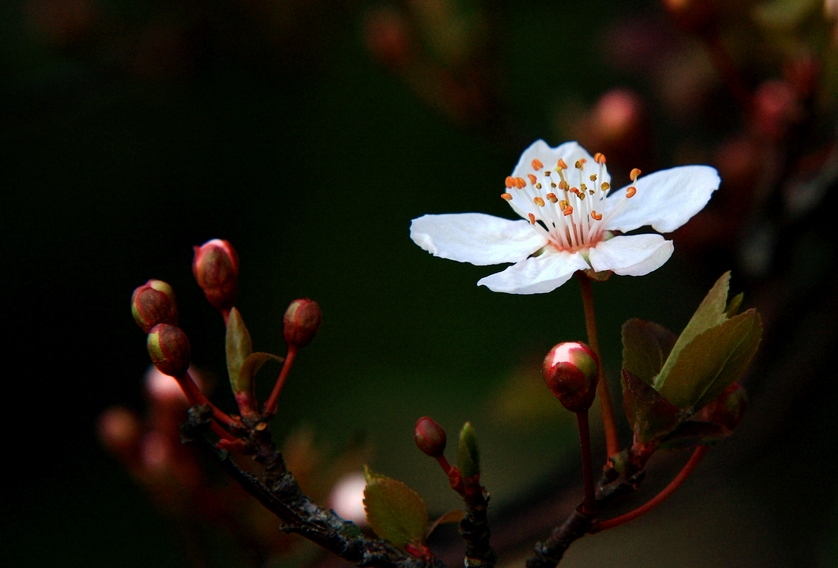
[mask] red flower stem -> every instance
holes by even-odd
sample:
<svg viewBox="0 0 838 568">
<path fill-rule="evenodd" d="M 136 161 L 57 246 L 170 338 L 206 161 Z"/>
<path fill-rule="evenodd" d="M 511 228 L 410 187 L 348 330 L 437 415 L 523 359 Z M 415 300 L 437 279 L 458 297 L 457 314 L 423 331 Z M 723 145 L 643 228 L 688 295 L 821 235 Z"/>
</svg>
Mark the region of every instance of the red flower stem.
<svg viewBox="0 0 838 568">
<path fill-rule="evenodd" d="M 611 456 L 620 452 L 619 439 L 608 385 L 605 379 L 604 367 L 599 344 L 596 322 L 593 293 L 590 278 L 581 271 L 577 271 L 577 275 L 580 282 L 589 345 L 596 355 L 599 361 L 599 373 L 597 391 L 601 403 L 606 443 L 607 456 Z"/>
<path fill-rule="evenodd" d="M 595 515 L 597 510 L 596 494 L 595 487 L 588 415 L 588 410 L 576 413 L 579 430 L 581 451 L 584 488 L 584 499 L 581 512 L 589 516 Z"/>
<path fill-rule="evenodd" d="M 690 475 L 706 453 L 710 446 L 703 445 L 696 448 L 690 459 L 675 478 L 659 493 L 649 501 L 643 505 L 623 515 L 603 521 L 598 521 L 590 531 L 592 533 L 598 532 L 619 526 L 632 520 L 642 515 L 651 510 L 668 498 Z"/>
<path fill-rule="evenodd" d="M 263 408 L 263 412 L 266 418 L 273 416 L 276 412 L 278 408 L 278 398 L 284 384 L 292 366 L 297 352 L 297 346 L 289 346 L 284 363 L 278 378 L 268 399 Z"/>
<path fill-rule="evenodd" d="M 229 427 L 233 426 L 235 422 L 232 418 L 215 406 L 200 390 L 192 378 L 188 371 L 182 376 L 176 378 L 190 405 L 206 405 L 210 407 L 212 411 L 214 420 L 223 425 Z"/>
<path fill-rule="evenodd" d="M 450 473 L 452 467 L 447 459 L 444 455 L 440 455 L 435 457 L 435 458 L 447 477 Z"/>
</svg>

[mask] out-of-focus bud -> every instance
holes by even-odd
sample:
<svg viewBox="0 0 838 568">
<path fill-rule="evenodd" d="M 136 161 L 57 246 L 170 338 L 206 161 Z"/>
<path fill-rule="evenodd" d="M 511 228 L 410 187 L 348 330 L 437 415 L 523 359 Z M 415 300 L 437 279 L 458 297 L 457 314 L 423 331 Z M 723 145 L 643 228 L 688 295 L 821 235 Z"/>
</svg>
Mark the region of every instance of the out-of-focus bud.
<svg viewBox="0 0 838 568">
<path fill-rule="evenodd" d="M 104 411 L 99 417 L 97 424 L 98 438 L 107 449 L 120 457 L 127 457 L 136 452 L 141 432 L 141 424 L 134 412 L 122 407 L 111 407 Z"/>
<path fill-rule="evenodd" d="M 431 457 L 437 457 L 442 455 L 446 447 L 447 437 L 445 430 L 430 417 L 424 416 L 417 421 L 414 431 L 414 438 L 416 445 L 422 452 Z"/>
<path fill-rule="evenodd" d="M 367 47 L 374 57 L 383 63 L 395 68 L 401 68 L 408 62 L 411 50 L 411 42 L 409 26 L 404 15 L 398 10 L 389 6 L 375 9 L 366 15 L 364 25 L 364 33 Z"/>
<path fill-rule="evenodd" d="M 147 341 L 147 346 L 150 357 L 158 370 L 167 375 L 175 377 L 182 377 L 189 368 L 190 346 L 187 336 L 180 328 L 169 324 L 158 324 L 150 330 Z"/>
<path fill-rule="evenodd" d="M 212 306 L 221 311 L 230 309 L 233 305 L 237 296 L 239 263 L 237 254 L 229 242 L 219 239 L 213 239 L 200 246 L 194 246 L 193 272 L 198 283 L 204 292 L 207 299 Z"/>
<path fill-rule="evenodd" d="M 778 141 L 785 137 L 792 124 L 801 118 L 802 112 L 797 92 L 792 84 L 783 80 L 768 80 L 759 86 L 754 96 L 754 120 L 755 126 L 760 134 L 774 141 Z"/>
<path fill-rule="evenodd" d="M 170 285 L 162 281 L 153 279 L 134 290 L 131 301 L 131 306 L 133 317 L 146 334 L 156 325 L 162 323 L 177 325 L 178 321 L 178 316 L 174 292 Z"/>
<path fill-rule="evenodd" d="M 545 382 L 551 391 L 568 410 L 578 413 L 587 411 L 594 401 L 599 372 L 599 364 L 596 354 L 586 344 L 579 342 L 564 342 L 553 347 L 544 360 L 542 369 Z"/>
<path fill-rule="evenodd" d="M 710 32 L 714 28 L 718 21 L 718 11 L 715 0 L 662 0 L 663 7 L 679 27 L 688 32 L 701 35 Z"/>
<path fill-rule="evenodd" d="M 742 419 L 747 409 L 748 403 L 747 395 L 745 389 L 738 383 L 733 383 L 714 401 L 706 405 L 695 415 L 693 419 L 702 422 L 708 422 L 722 426 L 729 430 L 733 431 Z"/>
<path fill-rule="evenodd" d="M 285 340 L 289 347 L 293 346 L 298 348 L 307 345 L 313 339 L 319 328 L 322 316 L 319 306 L 315 301 L 303 298 L 295 300 L 289 305 L 284 315 L 283 321 L 284 327 L 283 332 Z"/>
</svg>

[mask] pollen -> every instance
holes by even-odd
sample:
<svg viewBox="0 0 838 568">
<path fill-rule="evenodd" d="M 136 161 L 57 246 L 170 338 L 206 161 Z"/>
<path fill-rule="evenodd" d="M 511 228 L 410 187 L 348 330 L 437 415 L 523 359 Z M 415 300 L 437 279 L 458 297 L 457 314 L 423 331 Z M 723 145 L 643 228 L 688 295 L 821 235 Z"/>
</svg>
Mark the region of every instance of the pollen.
<svg viewBox="0 0 838 568">
<path fill-rule="evenodd" d="M 553 203 L 557 203 L 558 201 L 556 194 L 551 192 L 546 194 L 546 198 Z"/>
<path fill-rule="evenodd" d="M 563 210 L 563 215 L 566 216 L 568 216 L 572 214 L 573 212 L 573 207 L 569 205 Z"/>
<path fill-rule="evenodd" d="M 527 174 L 527 176 L 531 184 L 534 185 L 537 183 L 537 179 L 535 175 L 533 174 Z"/>
<path fill-rule="evenodd" d="M 540 197 L 535 197 L 533 200 L 533 201 L 536 205 L 540 207 L 544 207 L 546 205 L 545 204 L 544 200 Z"/>
<path fill-rule="evenodd" d="M 568 167 L 564 160 L 560 158 L 557 163 L 557 168 L 561 169 L 562 170 L 566 170 Z"/>
<path fill-rule="evenodd" d="M 597 152 L 594 156 L 594 161 L 598 164 L 605 164 L 606 162 L 606 158 L 604 154 Z"/>
<path fill-rule="evenodd" d="M 595 210 L 591 212 L 591 216 L 594 220 L 598 221 L 602 220 L 602 214 L 597 213 Z"/>
<path fill-rule="evenodd" d="M 532 167 L 537 171 L 544 167 L 542 162 L 541 161 L 537 159 L 533 159 L 531 163 Z"/>
<path fill-rule="evenodd" d="M 559 208 L 562 212 L 563 211 L 570 206 L 567 200 L 561 200 L 559 203 Z"/>
<path fill-rule="evenodd" d="M 515 185 L 518 189 L 522 189 L 526 187 L 526 183 L 524 179 L 520 177 L 516 178 L 515 179 Z"/>
<path fill-rule="evenodd" d="M 627 188 L 626 193 L 626 197 L 629 198 L 633 197 L 636 193 L 636 187 L 632 186 L 631 186 Z"/>
<path fill-rule="evenodd" d="M 535 187 L 540 190 L 541 188 L 542 190 L 542 185 L 541 183 L 537 183 L 536 182 Z"/>
<path fill-rule="evenodd" d="M 507 176 L 505 181 L 505 185 L 507 189 L 511 189 L 511 188 L 515 187 L 515 179 L 511 176 Z"/>
<path fill-rule="evenodd" d="M 504 200 L 511 201 L 513 197 L 512 196 L 510 193 L 505 193 L 501 194 L 501 196 Z"/>
<path fill-rule="evenodd" d="M 606 190 L 610 189 L 610 184 L 607 182 L 603 182 L 600 186 L 600 188 L 604 191 L 608 191 Z"/>
<path fill-rule="evenodd" d="M 641 170 L 637 168 L 633 168 L 630 173 L 629 176 L 631 180 L 633 182 L 637 180 L 637 178 L 642 174 Z"/>
<path fill-rule="evenodd" d="M 587 160 L 583 158 L 578 160 L 575 163 L 575 168 L 582 170 Z"/>
<path fill-rule="evenodd" d="M 590 181 L 595 182 L 597 179 L 597 175 L 595 174 L 593 174 L 589 177 Z"/>
<path fill-rule="evenodd" d="M 534 214 L 533 213 L 529 213 L 528 216 L 529 219 L 531 224 L 534 225 L 536 224 L 536 218 Z"/>
</svg>

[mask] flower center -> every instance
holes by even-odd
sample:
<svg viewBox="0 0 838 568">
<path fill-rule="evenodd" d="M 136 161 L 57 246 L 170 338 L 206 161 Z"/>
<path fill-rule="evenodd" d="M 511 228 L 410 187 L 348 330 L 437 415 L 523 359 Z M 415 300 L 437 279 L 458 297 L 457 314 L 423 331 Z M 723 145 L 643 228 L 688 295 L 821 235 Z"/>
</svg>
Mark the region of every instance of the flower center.
<svg viewBox="0 0 838 568">
<path fill-rule="evenodd" d="M 589 248 L 601 240 L 608 226 L 608 222 L 624 208 L 628 200 L 636 194 L 636 187 L 629 186 L 621 199 L 607 199 L 611 185 L 604 178 L 606 160 L 604 154 L 598 153 L 594 155 L 594 164 L 588 164 L 586 159 L 577 160 L 574 165 L 574 171 L 570 170 L 564 160 L 560 158 L 553 169 L 547 168 L 539 159 L 533 159 L 530 165 L 532 169 L 526 178 L 507 176 L 505 183 L 508 192 L 501 195 L 519 215 L 529 220 L 534 228 L 545 233 L 553 246 L 560 250 L 572 251 Z M 631 182 L 636 181 L 641 172 L 635 168 L 630 173 Z"/>
</svg>

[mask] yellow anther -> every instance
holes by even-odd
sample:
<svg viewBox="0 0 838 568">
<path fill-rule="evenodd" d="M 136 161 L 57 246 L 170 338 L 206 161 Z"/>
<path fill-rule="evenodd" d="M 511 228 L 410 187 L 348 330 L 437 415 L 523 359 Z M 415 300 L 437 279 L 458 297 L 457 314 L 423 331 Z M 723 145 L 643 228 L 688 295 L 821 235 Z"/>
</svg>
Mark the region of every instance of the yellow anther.
<svg viewBox="0 0 838 568">
<path fill-rule="evenodd" d="M 566 216 L 568 216 L 572 214 L 573 212 L 573 207 L 569 205 L 563 210 L 563 215 Z"/>
<path fill-rule="evenodd" d="M 505 180 L 505 185 L 507 189 L 510 189 L 516 185 L 515 183 L 515 179 L 511 176 L 507 176 Z"/>
<path fill-rule="evenodd" d="M 568 168 L 567 164 L 565 162 L 562 158 L 560 158 L 557 163 L 557 167 L 560 169 L 564 170 Z"/>
<path fill-rule="evenodd" d="M 537 171 L 543 168 L 543 164 L 540 160 L 536 159 L 533 159 L 531 163 L 532 167 Z"/>
<path fill-rule="evenodd" d="M 580 183 L 580 190 L 584 192 L 585 190 L 586 192 L 587 188 L 586 184 L 582 183 L 581 185 Z"/>
<path fill-rule="evenodd" d="M 604 155 L 604 154 L 597 152 L 594 156 L 594 161 L 599 164 L 604 164 L 606 163 L 606 159 Z"/>
<path fill-rule="evenodd" d="M 606 182 L 603 182 L 600 186 L 603 191 L 610 189 L 610 183 Z"/>
<path fill-rule="evenodd" d="M 557 188 L 557 184 L 552 182 L 551 181 L 550 187 L 554 189 Z"/>
<path fill-rule="evenodd" d="M 535 197 L 533 200 L 533 201 L 536 205 L 540 207 L 544 207 L 546 205 L 545 204 L 544 200 L 540 197 Z"/>
<path fill-rule="evenodd" d="M 595 210 L 591 212 L 591 217 L 595 220 L 600 221 L 602 218 L 602 214 L 598 214 Z"/>
<path fill-rule="evenodd" d="M 637 168 L 633 168 L 630 173 L 629 177 L 633 182 L 637 180 L 637 179 L 641 174 L 641 170 Z"/>
<path fill-rule="evenodd" d="M 578 194 L 578 198 L 581 200 L 584 200 L 586 196 L 587 195 L 583 192 L 581 192 Z"/>
<path fill-rule="evenodd" d="M 589 178 L 592 182 L 597 180 L 597 174 L 594 174 L 589 177 Z"/>
<path fill-rule="evenodd" d="M 556 194 L 551 192 L 551 193 L 546 194 L 546 198 L 553 203 L 557 203 L 558 201 Z"/>
<path fill-rule="evenodd" d="M 636 187 L 632 186 L 631 186 L 627 188 L 626 193 L 626 197 L 629 198 L 633 197 L 636 193 Z"/>
<path fill-rule="evenodd" d="M 534 214 L 529 212 L 528 217 L 532 225 L 535 225 L 536 223 L 536 218 Z"/>
<path fill-rule="evenodd" d="M 535 175 L 531 174 L 527 174 L 527 176 L 531 184 L 533 184 L 533 185 L 537 183 L 537 179 Z"/>
<path fill-rule="evenodd" d="M 570 206 L 567 200 L 561 200 L 559 203 L 559 208 L 562 212 L 563 211 Z"/>
<path fill-rule="evenodd" d="M 583 167 L 587 160 L 583 158 L 584 159 L 580 159 L 575 162 L 575 167 L 580 170 L 584 168 Z"/>
<path fill-rule="evenodd" d="M 551 171 L 549 170 L 545 170 L 544 175 L 549 176 L 551 175 Z"/>
<path fill-rule="evenodd" d="M 588 192 L 590 195 L 594 195 L 595 194 L 594 190 L 588 190 Z"/>
<path fill-rule="evenodd" d="M 542 185 L 541 183 L 537 183 L 536 182 L 535 187 L 540 190 L 541 188 L 542 190 Z"/>
<path fill-rule="evenodd" d="M 563 180 L 559 182 L 558 187 L 563 190 L 566 191 L 569 189 L 569 184 L 565 181 Z"/>
<path fill-rule="evenodd" d="M 508 201 L 510 201 L 514 198 L 513 197 L 510 193 L 504 193 L 500 196 L 504 199 Z"/>
<path fill-rule="evenodd" d="M 574 187 L 569 190 L 569 191 L 575 195 L 579 196 L 580 193 L 578 188 Z"/>
</svg>

